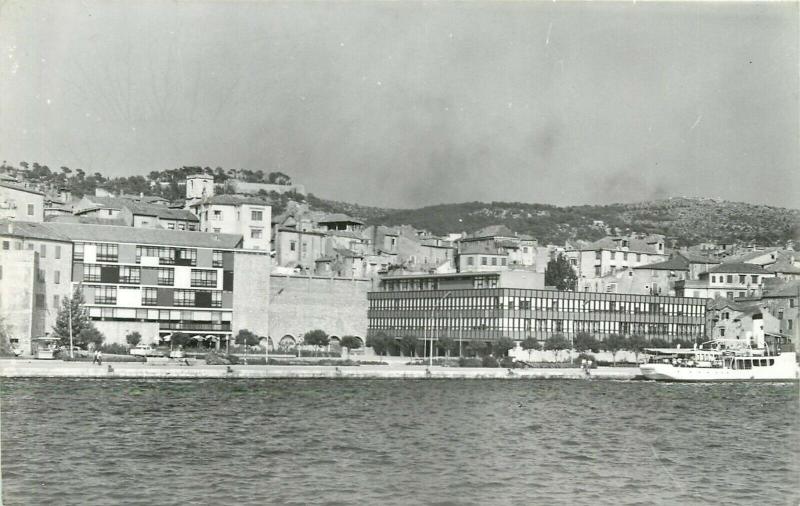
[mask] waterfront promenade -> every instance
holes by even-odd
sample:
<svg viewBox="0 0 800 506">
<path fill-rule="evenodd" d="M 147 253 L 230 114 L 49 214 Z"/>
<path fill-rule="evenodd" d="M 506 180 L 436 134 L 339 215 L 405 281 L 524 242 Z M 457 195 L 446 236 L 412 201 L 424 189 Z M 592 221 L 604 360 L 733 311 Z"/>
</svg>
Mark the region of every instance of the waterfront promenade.
<svg viewBox="0 0 800 506">
<path fill-rule="evenodd" d="M 579 368 L 508 369 L 504 368 L 473 368 L 409 365 L 391 365 L 327 366 L 309 365 L 206 365 L 201 361 L 189 366 L 174 363 L 158 364 L 131 362 L 106 362 L 101 366 L 87 362 L 70 362 L 18 359 L 0 361 L 0 377 L 106 378 L 266 378 L 275 379 L 288 378 L 375 379 L 585 379 L 587 375 Z M 631 380 L 641 378 L 638 368 L 602 367 L 591 370 L 591 379 Z"/>
</svg>

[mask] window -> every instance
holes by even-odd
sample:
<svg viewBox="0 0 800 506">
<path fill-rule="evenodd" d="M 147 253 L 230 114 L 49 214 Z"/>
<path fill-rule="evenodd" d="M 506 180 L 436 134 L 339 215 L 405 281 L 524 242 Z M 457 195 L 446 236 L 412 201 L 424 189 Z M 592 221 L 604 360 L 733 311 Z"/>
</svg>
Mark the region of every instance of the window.
<svg viewBox="0 0 800 506">
<path fill-rule="evenodd" d="M 524 247 L 522 248 L 523 252 L 524 253 L 528 253 L 528 247 Z"/>
<path fill-rule="evenodd" d="M 758 275 L 752 275 L 751 277 L 752 283 L 758 284 Z"/>
<path fill-rule="evenodd" d="M 262 229 L 251 229 L 251 238 L 256 239 L 261 239 L 262 237 Z"/>
<path fill-rule="evenodd" d="M 27 212 L 28 216 L 33 216 L 34 214 L 34 205 L 32 204 L 27 204 Z"/>
<path fill-rule="evenodd" d="M 3 241 L 2 244 L 3 250 L 9 250 L 10 248 L 10 242 L 8 241 Z"/>
<path fill-rule="evenodd" d="M 290 251 L 296 251 L 296 241 L 290 241 Z"/>
<path fill-rule="evenodd" d="M 100 304 L 116 304 L 117 294 L 117 286 L 104 285 L 95 287 L 95 303 Z"/>
<path fill-rule="evenodd" d="M 213 228 L 213 232 L 216 233 L 220 233 L 221 231 L 221 229 L 219 228 Z"/>
<path fill-rule="evenodd" d="M 783 319 L 784 315 L 784 311 L 782 309 L 778 311 L 778 316 L 777 316 L 779 320 Z"/>
<path fill-rule="evenodd" d="M 174 230 L 175 228 L 175 224 L 174 222 L 170 222 L 167 224 L 167 228 L 171 230 Z"/>
<path fill-rule="evenodd" d="M 196 266 L 197 258 L 197 249 L 178 249 L 175 261 L 176 265 L 192 266 Z"/>
<path fill-rule="evenodd" d="M 744 284 L 746 281 L 746 275 L 739 275 L 739 283 Z"/>
<path fill-rule="evenodd" d="M 60 245 L 56 245 L 55 248 L 55 259 L 60 259 L 61 257 L 61 247 Z"/>
<path fill-rule="evenodd" d="M 789 301 L 789 306 L 790 308 L 794 308 L 796 303 L 795 300 L 795 298 L 790 298 Z"/>
<path fill-rule="evenodd" d="M 259 210 L 252 210 L 251 213 L 251 220 L 254 221 L 262 221 L 263 219 L 263 211 Z"/>
<path fill-rule="evenodd" d="M 181 230 L 185 230 L 185 223 L 178 223 L 178 229 Z"/>
<path fill-rule="evenodd" d="M 625 252 L 623 254 L 623 260 L 626 261 L 628 260 L 628 254 L 629 253 Z"/>
<path fill-rule="evenodd" d="M 191 290 L 175 290 L 174 295 L 174 306 L 180 306 L 187 307 L 195 305 L 195 291 Z"/>
<path fill-rule="evenodd" d="M 502 266 L 506 266 L 507 264 L 507 260 L 506 258 L 502 258 L 501 260 L 501 264 Z"/>
<path fill-rule="evenodd" d="M 720 337 L 724 337 L 726 329 L 725 328 L 721 328 L 720 327 L 719 332 Z"/>
<path fill-rule="evenodd" d="M 191 269 L 191 287 L 208 287 L 215 288 L 217 285 L 217 271 L 213 270 Z"/>
<path fill-rule="evenodd" d="M 60 296 L 58 295 L 54 295 L 53 298 L 53 306 L 54 308 L 58 308 L 60 303 Z"/>
<path fill-rule="evenodd" d="M 726 292 L 726 298 L 731 299 L 735 298 L 734 297 L 734 292 L 730 291 Z"/>
<path fill-rule="evenodd" d="M 174 270 L 171 268 L 160 268 L 157 272 L 157 284 L 161 286 L 174 286 Z"/>
<path fill-rule="evenodd" d="M 218 307 L 216 308 L 222 307 L 222 292 L 220 291 L 215 291 L 211 292 L 211 307 Z"/>
<path fill-rule="evenodd" d="M 140 267 L 121 266 L 120 271 L 119 283 L 136 284 L 140 283 Z"/>
<path fill-rule="evenodd" d="M 39 269 L 37 275 L 37 280 L 40 282 L 45 282 L 46 278 L 46 274 L 44 269 Z"/>
<path fill-rule="evenodd" d="M 726 278 L 726 282 L 728 283 L 732 283 L 733 281 L 733 276 L 731 275 L 727 275 Z"/>
<path fill-rule="evenodd" d="M 97 261 L 112 262 L 118 262 L 118 244 L 100 243 L 96 245 L 97 249 L 96 257 Z"/>
<path fill-rule="evenodd" d="M 594 268 L 595 274 L 596 276 L 600 276 L 601 272 L 601 267 L 599 266 L 595 266 Z"/>
<path fill-rule="evenodd" d="M 642 254 L 638 253 L 636 255 L 636 262 L 640 262 L 641 260 L 641 255 Z"/>
<path fill-rule="evenodd" d="M 481 257 L 481 265 L 487 265 L 487 257 Z"/>
<path fill-rule="evenodd" d="M 36 300 L 35 304 L 37 308 L 46 308 L 45 294 L 36 294 L 35 298 Z"/>
<path fill-rule="evenodd" d="M 54 270 L 54 283 L 56 284 L 60 284 L 60 271 L 56 270 L 55 272 Z"/>
<path fill-rule="evenodd" d="M 42 258 L 46 258 L 47 256 L 47 248 L 45 244 L 42 244 L 40 247 L 40 257 Z"/>
<path fill-rule="evenodd" d="M 146 306 L 153 306 L 157 305 L 157 288 L 143 288 L 142 293 L 142 304 Z"/>
<path fill-rule="evenodd" d="M 469 255 L 466 259 L 467 261 L 467 265 L 474 265 L 474 257 L 470 256 Z"/>
<path fill-rule="evenodd" d="M 496 266 L 497 264 L 497 259 L 496 257 L 492 257 L 491 261 L 491 265 Z"/>
<path fill-rule="evenodd" d="M 212 265 L 213 267 L 222 268 L 223 266 L 223 252 L 221 251 L 213 251 L 212 254 Z"/>
<path fill-rule="evenodd" d="M 602 258 L 602 250 L 599 250 L 595 252 L 595 259 L 597 260 L 601 260 Z"/>
<path fill-rule="evenodd" d="M 212 213 L 212 220 L 221 220 L 221 210 L 214 210 Z"/>
<path fill-rule="evenodd" d="M 790 319 L 788 320 L 787 321 L 787 328 L 788 330 L 792 330 L 793 325 L 793 321 Z"/>
<path fill-rule="evenodd" d="M 101 268 L 99 265 L 89 264 L 84 264 L 83 281 L 92 282 L 99 282 L 101 279 Z"/>
</svg>

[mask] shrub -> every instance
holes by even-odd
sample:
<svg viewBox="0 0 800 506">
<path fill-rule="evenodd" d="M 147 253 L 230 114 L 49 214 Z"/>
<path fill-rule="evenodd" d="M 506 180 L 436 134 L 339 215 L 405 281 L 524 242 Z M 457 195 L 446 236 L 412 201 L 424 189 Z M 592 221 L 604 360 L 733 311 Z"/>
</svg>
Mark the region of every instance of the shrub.
<svg viewBox="0 0 800 506">
<path fill-rule="evenodd" d="M 513 340 L 507 337 L 502 337 L 496 341 L 492 342 L 492 349 L 495 355 L 499 357 L 503 357 L 507 355 L 508 351 L 514 348 L 515 344 Z"/>
<path fill-rule="evenodd" d="M 128 355 L 129 351 L 128 347 L 117 343 L 112 343 L 108 344 L 103 344 L 98 348 L 105 354 Z"/>
<path fill-rule="evenodd" d="M 238 363 L 238 357 L 231 355 L 226 355 L 212 350 L 206 353 L 205 360 L 208 365 L 229 365 Z"/>
<path fill-rule="evenodd" d="M 482 367 L 499 367 L 499 364 L 496 358 L 492 356 L 488 355 L 483 357 L 481 363 Z"/>
<path fill-rule="evenodd" d="M 480 358 L 468 357 L 460 357 L 458 360 L 459 367 L 478 367 L 482 366 L 482 362 Z"/>
<path fill-rule="evenodd" d="M 137 331 L 135 331 L 126 335 L 126 342 L 132 347 L 134 347 L 140 343 L 142 338 L 141 334 Z"/>
<path fill-rule="evenodd" d="M 521 364 L 517 364 L 515 360 L 511 357 L 505 356 L 500 361 L 500 367 L 507 368 L 516 368 L 521 366 Z"/>
<path fill-rule="evenodd" d="M 597 360 L 594 355 L 587 353 L 581 353 L 573 359 L 573 364 L 579 366 L 581 365 L 583 360 L 592 361 L 591 368 L 597 368 L 598 364 Z"/>
</svg>

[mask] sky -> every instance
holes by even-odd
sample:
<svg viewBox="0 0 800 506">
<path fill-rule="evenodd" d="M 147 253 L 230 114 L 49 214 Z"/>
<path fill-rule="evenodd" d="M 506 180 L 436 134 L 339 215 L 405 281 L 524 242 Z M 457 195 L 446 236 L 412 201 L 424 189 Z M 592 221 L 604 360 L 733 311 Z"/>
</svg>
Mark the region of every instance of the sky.
<svg viewBox="0 0 800 506">
<path fill-rule="evenodd" d="M 25 161 L 120 176 L 191 165 L 284 172 L 319 197 L 385 207 L 410 207 L 462 201 L 513 201 L 562 205 L 631 202 L 674 196 L 700 196 L 800 208 L 799 2 L 742 3 L 420 2 L 328 2 L 158 1 L 120 2 L 8 0 L 0 3 L 0 158 L 14 164 Z"/>
</svg>

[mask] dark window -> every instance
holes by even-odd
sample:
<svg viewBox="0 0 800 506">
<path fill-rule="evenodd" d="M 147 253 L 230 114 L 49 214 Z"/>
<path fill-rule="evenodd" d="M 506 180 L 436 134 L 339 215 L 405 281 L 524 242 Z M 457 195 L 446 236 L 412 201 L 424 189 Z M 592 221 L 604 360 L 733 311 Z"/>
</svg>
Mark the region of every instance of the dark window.
<svg viewBox="0 0 800 506">
<path fill-rule="evenodd" d="M 217 271 L 213 270 L 191 269 L 191 287 L 207 287 L 216 288 L 217 284 Z"/>
<path fill-rule="evenodd" d="M 117 290 L 117 286 L 96 286 L 95 289 L 95 303 L 100 304 L 116 304 Z"/>
<path fill-rule="evenodd" d="M 79 261 L 83 261 L 84 259 L 84 244 L 82 243 L 75 243 L 73 249 L 73 256 L 74 260 Z"/>
<path fill-rule="evenodd" d="M 742 284 L 746 282 L 746 276 L 744 275 L 739 275 L 739 283 L 743 283 Z"/>
<path fill-rule="evenodd" d="M 27 207 L 27 213 L 29 216 L 33 216 L 34 214 L 34 205 L 32 204 L 28 204 Z"/>
<path fill-rule="evenodd" d="M 101 269 L 99 265 L 88 264 L 84 264 L 83 281 L 90 282 L 99 282 L 101 279 Z"/>
<path fill-rule="evenodd" d="M 171 268 L 159 268 L 157 271 L 158 278 L 156 283 L 161 286 L 174 286 L 174 270 Z"/>
<path fill-rule="evenodd" d="M 726 278 L 726 282 L 728 283 L 732 283 L 733 281 L 733 276 L 731 275 L 727 275 Z"/>
<path fill-rule="evenodd" d="M 197 291 L 195 294 L 195 307 L 211 307 L 212 301 L 211 292 L 207 291 Z"/>
<path fill-rule="evenodd" d="M 234 275 L 233 271 L 223 271 L 223 290 L 228 291 L 232 291 L 233 289 Z"/>
<path fill-rule="evenodd" d="M 142 304 L 146 306 L 153 306 L 157 305 L 157 288 L 143 288 L 142 293 Z"/>
<path fill-rule="evenodd" d="M 120 283 L 135 284 L 140 284 L 140 267 L 122 266 L 120 268 L 120 274 L 119 281 Z"/>
<path fill-rule="evenodd" d="M 119 283 L 119 268 L 116 266 L 101 266 L 101 277 L 100 281 L 104 283 Z"/>
<path fill-rule="evenodd" d="M 101 243 L 96 245 L 97 251 L 96 257 L 97 261 L 112 262 L 118 262 L 118 245 L 116 244 Z"/>
<path fill-rule="evenodd" d="M 197 249 L 178 249 L 176 254 L 174 263 L 177 265 L 188 266 L 196 266 L 197 256 Z"/>
<path fill-rule="evenodd" d="M 174 305 L 179 306 L 186 307 L 195 306 L 195 291 L 191 290 L 174 290 Z"/>
<path fill-rule="evenodd" d="M 55 248 L 55 257 L 56 259 L 60 259 L 61 257 L 61 247 L 60 245 L 56 245 Z"/>
<path fill-rule="evenodd" d="M 212 256 L 212 267 L 221 268 L 223 267 L 223 252 L 221 251 L 213 251 Z"/>
<path fill-rule="evenodd" d="M 8 241 L 3 241 L 2 244 L 3 250 L 9 250 L 10 248 L 10 242 Z"/>
</svg>

